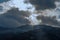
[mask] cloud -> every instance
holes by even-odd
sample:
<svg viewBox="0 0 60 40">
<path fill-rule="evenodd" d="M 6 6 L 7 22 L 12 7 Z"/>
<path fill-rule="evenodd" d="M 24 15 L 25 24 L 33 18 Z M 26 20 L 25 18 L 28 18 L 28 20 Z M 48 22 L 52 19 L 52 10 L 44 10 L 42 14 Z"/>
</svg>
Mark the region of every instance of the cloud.
<svg viewBox="0 0 60 40">
<path fill-rule="evenodd" d="M 35 12 L 39 10 L 39 12 L 41 12 L 41 10 L 43 10 L 42 12 L 44 13 L 44 16 L 46 15 L 45 13 L 47 13 L 47 15 L 48 17 L 44 17 L 44 19 L 48 20 L 47 22 L 49 23 L 48 21 L 51 21 L 49 20 L 49 15 L 51 18 L 52 16 L 59 16 L 59 14 L 57 12 L 54 8 L 56 8 L 56 5 L 54 4 L 55 3 L 55 0 L 31 0 L 29 2 L 27 1 L 27 2 L 24 2 L 25 0 L 11 0 L 7 2 L 4 2 L 4 3 L 0 4 L 0 6 L 3 6 L 3 9 L 5 9 L 3 11 L 4 11 L 3 14 L 1 13 L 0 14 L 2 14 L 3 16 L 0 16 L 1 21 L 0 21 L 1 25 L 9 26 L 10 27 L 11 26 L 11 27 L 14 27 L 15 26 L 16 27 L 16 26 L 19 26 L 23 24 L 29 24 L 31 22 L 31 24 L 37 25 L 36 24 L 38 25 L 41 22 L 41 20 L 38 20 L 36 19 L 35 13 L 36 15 L 40 15 L 41 16 L 40 14 L 42 14 L 42 13 L 39 14 L 38 12 Z M 52 21 L 51 22 L 53 21 L 53 19 L 51 19 Z M 60 5 L 58 2 L 57 5 L 59 4 Z M 18 9 L 15 9 L 15 8 L 18 8 Z M 27 17 L 27 19 L 24 18 Z M 52 9 L 51 11 L 50 9 Z M 35 8 L 36 8 L 36 11 Z M 46 9 L 46 10 L 43 9 Z M 14 8 L 12 9 L 12 8 Z M 8 10 L 10 10 L 8 11 Z M 29 19 L 27 20 L 27 19 Z M 8 5 L 8 6 L 7 6 Z M 58 7 L 58 6 L 57 6 Z M 47 10 L 47 11 L 46 11 Z M 28 20 L 29 20 L 29 21 Z M 44 21 L 44 20 L 43 20 Z M 28 22 L 27 22 L 28 21 Z M 53 22 L 54 23 L 54 22 Z"/>
<path fill-rule="evenodd" d="M 42 16 L 37 16 L 37 19 L 40 20 L 41 19 L 42 20 L 42 24 L 47 24 L 56 26 L 60 26 L 60 21 L 59 23 L 56 19 L 56 16 L 51 17 L 40 15 Z"/>
<path fill-rule="evenodd" d="M 41 10 L 48 9 L 52 9 L 56 8 L 55 1 L 57 0 L 30 0 L 28 1 L 36 7 L 36 10 Z"/>
<path fill-rule="evenodd" d="M 28 17 L 26 16 L 30 14 L 28 12 L 20 11 L 16 8 L 12 8 L 12 9 L 5 13 L 0 15 L 0 26 L 9 27 L 17 27 L 23 25 L 29 24 L 30 22 L 24 17 Z"/>
<path fill-rule="evenodd" d="M 11 0 L 0 0 L 0 3 L 6 2 Z"/>
<path fill-rule="evenodd" d="M 0 12 L 3 11 L 3 8 L 4 7 L 0 6 Z"/>
<path fill-rule="evenodd" d="M 19 10 L 22 10 L 27 11 L 28 9 L 33 11 L 34 9 L 34 7 L 29 3 L 25 3 L 25 0 L 11 0 L 8 2 L 7 3 L 9 6 L 19 8 Z"/>
</svg>

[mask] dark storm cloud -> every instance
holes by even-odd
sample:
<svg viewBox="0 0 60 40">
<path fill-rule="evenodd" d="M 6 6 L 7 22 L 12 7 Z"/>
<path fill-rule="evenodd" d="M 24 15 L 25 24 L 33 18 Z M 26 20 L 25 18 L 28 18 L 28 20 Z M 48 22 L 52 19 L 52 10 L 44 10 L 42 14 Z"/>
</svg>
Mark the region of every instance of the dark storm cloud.
<svg viewBox="0 0 60 40">
<path fill-rule="evenodd" d="M 59 23 L 56 19 L 56 16 L 50 17 L 41 16 L 37 16 L 38 21 L 40 19 L 41 19 L 43 24 L 47 24 L 52 25 L 60 26 L 60 21 Z"/>
<path fill-rule="evenodd" d="M 10 0 L 0 0 L 0 3 L 6 2 Z"/>
<path fill-rule="evenodd" d="M 58 2 L 60 2 L 60 0 L 55 0 Z"/>
<path fill-rule="evenodd" d="M 36 10 L 40 10 L 49 9 L 53 9 L 57 6 L 53 3 L 57 0 L 30 0 L 28 1 L 36 7 Z"/>
<path fill-rule="evenodd" d="M 1 5 L 0 7 L 0 12 L 2 12 L 3 11 L 3 7 Z"/>
<path fill-rule="evenodd" d="M 27 20 L 28 19 L 23 18 L 29 15 L 29 13 L 28 12 L 20 11 L 17 9 L 14 8 L 10 10 L 6 13 L 1 15 L 0 16 L 0 26 L 11 27 L 15 27 L 27 24 L 31 23 Z"/>
</svg>

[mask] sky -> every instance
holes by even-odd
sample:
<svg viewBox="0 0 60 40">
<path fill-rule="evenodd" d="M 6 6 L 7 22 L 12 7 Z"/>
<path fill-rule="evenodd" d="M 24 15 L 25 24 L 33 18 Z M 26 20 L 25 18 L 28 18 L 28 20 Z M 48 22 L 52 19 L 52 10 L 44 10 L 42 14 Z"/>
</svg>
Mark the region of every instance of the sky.
<svg viewBox="0 0 60 40">
<path fill-rule="evenodd" d="M 28 9 L 29 7 L 30 9 L 31 10 L 33 11 L 35 9 L 34 6 L 29 3 L 24 3 L 25 0 L 19 0 L 21 1 L 17 0 L 10 0 L 12 1 L 8 2 L 10 6 L 14 6 L 18 8 L 20 9 L 18 10 L 22 10 L 27 11 Z"/>
<path fill-rule="evenodd" d="M 19 9 L 19 11 L 23 10 L 24 11 L 29 11 L 30 12 L 30 16 L 28 17 L 24 17 L 27 19 L 32 22 L 30 23 L 34 25 L 41 24 L 39 23 L 43 21 L 41 19 L 40 21 L 35 17 L 39 16 L 41 13 L 39 12 L 40 14 L 37 14 L 38 11 L 40 11 L 44 12 L 41 14 L 48 16 L 52 17 L 53 16 L 57 16 L 56 20 L 57 19 L 59 21 L 60 21 L 59 16 L 60 16 L 59 12 L 60 8 L 60 2 L 57 2 L 56 0 L 56 2 L 53 0 L 54 1 L 50 0 L 51 1 L 45 0 L 46 1 L 39 0 L 33 1 L 35 0 L 29 0 L 31 1 L 28 0 L 26 4 L 25 1 L 26 0 L 11 0 L 6 2 L 0 3 L 0 6 L 3 6 L 3 13 L 0 13 L 1 14 L 3 14 L 9 10 L 14 7 Z M 46 12 L 47 14 L 48 15 L 45 14 Z M 49 3 L 48 4 L 48 2 L 49 2 Z M 46 5 L 46 3 L 47 3 L 47 4 Z M 57 10 L 56 11 L 56 9 L 57 9 Z M 37 15 L 37 16 L 36 16 L 36 15 Z"/>
</svg>

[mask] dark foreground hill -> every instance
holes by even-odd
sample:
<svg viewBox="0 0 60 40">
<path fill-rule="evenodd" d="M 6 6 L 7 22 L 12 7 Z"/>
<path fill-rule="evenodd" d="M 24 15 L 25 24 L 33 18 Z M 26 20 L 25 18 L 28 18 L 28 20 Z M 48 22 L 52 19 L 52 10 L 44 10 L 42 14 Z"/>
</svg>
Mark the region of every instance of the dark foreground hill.
<svg viewBox="0 0 60 40">
<path fill-rule="evenodd" d="M 33 26 L 29 25 L 23 25 L 25 26 L 21 26 L 16 28 L 4 28 L 0 26 L 0 40 L 60 40 L 60 28 L 53 27 L 45 25 L 37 25 Z"/>
</svg>

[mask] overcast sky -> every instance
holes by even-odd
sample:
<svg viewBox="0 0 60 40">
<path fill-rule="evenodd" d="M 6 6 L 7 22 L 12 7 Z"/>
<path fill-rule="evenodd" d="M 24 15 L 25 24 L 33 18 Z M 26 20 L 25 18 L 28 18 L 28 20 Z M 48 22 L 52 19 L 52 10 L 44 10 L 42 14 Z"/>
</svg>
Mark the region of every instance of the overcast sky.
<svg viewBox="0 0 60 40">
<path fill-rule="evenodd" d="M 26 1 L 26 2 L 25 4 L 25 0 L 11 0 L 6 2 L 0 3 L 0 7 L 2 4 L 4 8 L 4 11 L 9 10 L 13 7 L 18 8 L 20 12 L 21 10 L 26 11 L 28 10 L 31 14 L 27 19 L 29 19 L 32 23 L 37 24 L 38 24 L 39 21 L 37 20 L 35 15 L 40 15 L 38 14 L 34 14 L 38 12 L 35 11 L 42 11 L 45 16 L 46 14 L 44 13 L 48 13 L 47 16 L 52 16 L 50 17 L 54 16 L 60 16 L 59 9 L 60 11 L 60 2 L 58 2 L 54 0 L 44 0 L 46 1 L 40 0 L 35 0 L 37 1 L 32 0 Z M 60 19 L 58 17 L 56 18 Z M 57 10 L 56 11 L 56 9 L 57 9 Z M 41 23 L 41 20 L 40 21 Z M 60 20 L 59 20 L 59 21 L 60 21 Z"/>
</svg>

